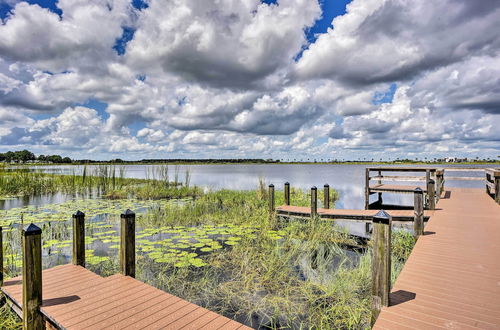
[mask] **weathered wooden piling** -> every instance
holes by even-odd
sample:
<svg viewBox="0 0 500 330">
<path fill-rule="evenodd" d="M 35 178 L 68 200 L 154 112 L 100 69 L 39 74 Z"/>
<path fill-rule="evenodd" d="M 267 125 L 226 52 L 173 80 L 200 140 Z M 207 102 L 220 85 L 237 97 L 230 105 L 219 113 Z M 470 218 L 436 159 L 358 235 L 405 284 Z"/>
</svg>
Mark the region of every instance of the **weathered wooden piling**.
<svg viewBox="0 0 500 330">
<path fill-rule="evenodd" d="M 389 296 L 391 280 L 391 232 L 392 220 L 390 215 L 383 210 L 381 210 L 372 218 L 373 228 L 372 237 L 373 245 L 372 268 L 372 313 L 371 324 L 374 324 L 379 314 L 382 307 L 389 305 Z"/>
<path fill-rule="evenodd" d="M 382 192 L 379 192 L 378 195 L 378 203 L 379 207 L 382 207 L 383 203 Z M 382 171 L 379 170 L 378 173 L 378 184 L 381 185 L 382 183 Z"/>
<path fill-rule="evenodd" d="M 311 217 L 313 218 L 317 216 L 317 189 L 314 185 L 311 189 Z"/>
<path fill-rule="evenodd" d="M 494 180 L 495 188 L 495 200 L 499 205 L 500 203 L 500 176 L 495 176 L 495 182 Z"/>
<path fill-rule="evenodd" d="M 436 195 L 438 202 L 444 190 L 444 169 L 439 169 L 441 170 L 436 170 Z"/>
<path fill-rule="evenodd" d="M 269 200 L 269 210 L 270 214 L 273 214 L 275 210 L 275 191 L 274 186 L 275 185 L 271 184 L 269 186 L 269 192 L 268 196 Z"/>
<path fill-rule="evenodd" d="M 486 178 L 486 182 L 485 189 L 486 187 L 486 192 L 489 196 L 491 193 L 491 188 L 489 184 L 491 183 L 492 179 L 492 177 L 488 170 L 485 171 Z"/>
<path fill-rule="evenodd" d="M 325 184 L 324 187 L 324 207 L 325 209 L 329 209 L 330 207 L 330 188 L 328 184 Z"/>
<path fill-rule="evenodd" d="M 45 322 L 41 313 L 40 309 L 42 302 L 42 259 L 41 236 L 42 230 L 32 223 L 22 231 L 23 253 L 23 266 L 22 270 L 23 280 L 23 305 L 22 309 L 23 313 L 23 329 L 32 330 L 45 329 Z"/>
<path fill-rule="evenodd" d="M 72 264 L 81 266 L 85 268 L 85 214 L 79 210 L 72 216 L 73 220 L 73 247 Z"/>
<path fill-rule="evenodd" d="M 287 181 L 284 185 L 284 195 L 285 205 L 290 205 L 290 183 L 288 182 Z"/>
<path fill-rule="evenodd" d="M 370 186 L 369 188 L 370 180 L 370 170 L 371 169 L 367 168 L 365 170 L 365 210 L 368 210 L 369 208 L 369 200 L 370 192 L 369 194 Z"/>
<path fill-rule="evenodd" d="M 417 187 L 414 192 L 414 236 L 418 238 L 421 235 L 423 235 L 424 229 L 424 206 L 423 191 L 421 188 Z"/>
<path fill-rule="evenodd" d="M 120 241 L 121 239 L 120 250 L 120 259 L 121 273 L 126 276 L 135 277 L 136 270 L 135 266 L 135 213 L 128 209 L 127 209 L 125 213 L 121 214 L 121 234 Z"/>
<path fill-rule="evenodd" d="M 3 241 L 2 228 L 0 225 L 0 287 L 3 286 L 4 275 L 3 258 Z"/>
<path fill-rule="evenodd" d="M 430 179 L 427 184 L 427 191 L 429 202 L 429 208 L 430 210 L 434 210 L 436 205 L 435 190 L 435 181 L 432 179 Z"/>
</svg>

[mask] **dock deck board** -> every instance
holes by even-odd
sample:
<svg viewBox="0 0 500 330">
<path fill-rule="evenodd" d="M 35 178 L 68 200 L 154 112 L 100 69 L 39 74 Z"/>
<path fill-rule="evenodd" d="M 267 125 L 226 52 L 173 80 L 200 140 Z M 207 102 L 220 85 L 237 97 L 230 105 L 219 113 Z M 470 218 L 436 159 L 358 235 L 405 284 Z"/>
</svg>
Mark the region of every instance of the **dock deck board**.
<svg viewBox="0 0 500 330">
<path fill-rule="evenodd" d="M 82 267 L 69 264 L 44 270 L 42 274 L 43 279 L 42 286 L 43 300 L 41 312 L 53 325 L 62 329 L 174 329 L 188 328 L 195 329 L 251 329 L 237 322 L 179 298 L 130 277 L 119 274 L 104 278 Z M 18 308 L 22 310 L 22 277 L 17 277 L 6 281 L 1 290 Z"/>
<path fill-rule="evenodd" d="M 374 329 L 402 329 L 407 327 L 415 329 L 438 328 L 469 329 L 500 329 L 500 206 L 481 189 L 454 188 L 450 190 L 449 197 L 440 199 L 437 208 L 425 227 L 426 235 L 420 237 L 391 291 L 391 305 L 383 308 L 375 325 Z"/>
<path fill-rule="evenodd" d="M 414 192 L 417 187 L 421 189 L 425 193 L 427 193 L 427 187 L 423 185 L 400 185 L 378 184 L 374 184 L 376 185 L 371 185 L 369 188 L 370 194 L 380 192 L 384 192 L 405 193 L 414 193 Z"/>
</svg>

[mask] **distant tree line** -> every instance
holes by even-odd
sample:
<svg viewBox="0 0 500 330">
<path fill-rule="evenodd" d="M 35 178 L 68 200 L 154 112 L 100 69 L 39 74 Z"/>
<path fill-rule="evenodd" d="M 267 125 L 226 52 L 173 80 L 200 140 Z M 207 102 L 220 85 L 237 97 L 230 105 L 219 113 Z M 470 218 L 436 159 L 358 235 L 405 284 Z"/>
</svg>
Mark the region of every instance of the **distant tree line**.
<svg viewBox="0 0 500 330">
<path fill-rule="evenodd" d="M 72 163 L 72 160 L 68 157 L 64 157 L 64 158 L 59 155 L 39 155 L 38 157 L 33 153 L 27 150 L 22 150 L 20 151 L 9 151 L 4 153 L 0 153 L 0 162 L 5 162 L 12 163 L 10 162 L 23 163 L 31 162 L 66 163 Z"/>
<path fill-rule="evenodd" d="M 167 159 L 146 159 L 131 161 L 123 160 L 118 158 L 113 160 L 97 161 L 88 159 L 74 160 L 73 163 L 116 163 L 120 164 L 135 163 L 151 164 L 168 163 L 197 163 L 201 164 L 214 163 L 214 164 L 219 163 L 279 163 L 281 160 L 265 159 L 183 159 L 179 158 Z"/>
</svg>

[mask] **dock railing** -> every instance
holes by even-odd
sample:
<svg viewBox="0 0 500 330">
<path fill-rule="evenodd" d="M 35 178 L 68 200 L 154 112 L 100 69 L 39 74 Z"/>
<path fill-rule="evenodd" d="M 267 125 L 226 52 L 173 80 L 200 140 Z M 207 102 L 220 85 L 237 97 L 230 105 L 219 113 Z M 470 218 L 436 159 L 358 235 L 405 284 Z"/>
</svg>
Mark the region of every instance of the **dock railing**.
<svg viewBox="0 0 500 330">
<path fill-rule="evenodd" d="M 500 204 L 500 169 L 494 169 L 490 168 L 485 170 L 486 188 L 486 193 L 494 198 L 495 201 L 499 204 Z"/>
<path fill-rule="evenodd" d="M 384 207 L 382 195 L 384 192 L 395 193 L 405 193 L 412 194 L 417 187 L 421 188 L 425 196 L 426 208 L 431 210 L 435 209 L 436 204 L 444 191 L 444 169 L 404 167 L 368 167 L 365 172 L 365 209 L 380 209 Z M 390 185 L 383 183 L 388 181 L 395 182 L 416 182 L 419 184 L 413 185 Z M 395 172 L 410 173 L 414 175 L 384 175 L 384 172 Z M 376 202 L 370 203 L 370 196 L 374 194 L 378 194 L 378 198 Z M 377 181 L 373 186 L 371 183 L 372 181 Z"/>
</svg>

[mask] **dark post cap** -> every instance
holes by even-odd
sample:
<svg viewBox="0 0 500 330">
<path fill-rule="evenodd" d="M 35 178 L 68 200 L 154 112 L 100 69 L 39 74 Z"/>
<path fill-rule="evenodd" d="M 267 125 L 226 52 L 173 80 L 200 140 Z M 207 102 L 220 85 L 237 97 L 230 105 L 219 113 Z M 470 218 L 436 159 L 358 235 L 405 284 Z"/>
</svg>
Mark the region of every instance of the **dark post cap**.
<svg viewBox="0 0 500 330">
<path fill-rule="evenodd" d="M 318 187 L 315 186 L 311 187 L 311 190 L 317 190 L 317 188 Z"/>
<path fill-rule="evenodd" d="M 73 217 L 84 217 L 85 215 L 84 213 L 79 210 L 74 214 L 73 213 Z"/>
<path fill-rule="evenodd" d="M 372 220 L 374 223 L 378 223 L 389 224 L 391 217 L 388 213 L 383 210 L 381 210 L 376 214 L 374 215 Z"/>
<path fill-rule="evenodd" d="M 423 190 L 419 187 L 418 187 L 414 190 L 414 194 L 415 193 L 423 194 Z"/>
<path fill-rule="evenodd" d="M 324 187 L 329 187 L 329 184 L 324 184 Z"/>
<path fill-rule="evenodd" d="M 129 209 L 127 209 L 123 214 L 122 212 L 121 217 L 126 218 L 134 217 L 135 215 L 135 213 Z"/>
<path fill-rule="evenodd" d="M 25 228 L 24 228 L 22 232 L 23 236 L 25 236 L 38 235 L 42 233 L 42 231 L 39 227 L 32 223 Z"/>
<path fill-rule="evenodd" d="M 285 182 L 285 185 L 289 185 L 290 183 L 289 182 Z"/>
<path fill-rule="evenodd" d="M 434 184 L 435 182 L 433 179 L 429 179 L 428 183 L 430 184 Z"/>
<path fill-rule="evenodd" d="M 270 188 L 274 188 L 274 184 L 270 184 L 269 187 Z"/>
</svg>

